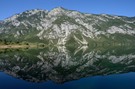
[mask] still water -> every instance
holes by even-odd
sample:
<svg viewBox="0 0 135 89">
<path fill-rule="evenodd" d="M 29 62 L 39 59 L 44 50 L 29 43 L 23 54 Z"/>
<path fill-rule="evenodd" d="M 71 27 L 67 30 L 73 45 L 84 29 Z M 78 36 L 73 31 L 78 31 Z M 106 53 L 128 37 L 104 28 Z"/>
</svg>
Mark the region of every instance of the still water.
<svg viewBox="0 0 135 89">
<path fill-rule="evenodd" d="M 95 47 L 97 48 L 84 46 L 75 48 L 76 47 L 69 47 L 62 46 L 58 47 L 39 48 L 33 49 L 1 49 L 0 52 L 0 89 L 135 89 L 135 84 L 134 86 L 135 80 L 135 47 L 102 47 Z"/>
</svg>

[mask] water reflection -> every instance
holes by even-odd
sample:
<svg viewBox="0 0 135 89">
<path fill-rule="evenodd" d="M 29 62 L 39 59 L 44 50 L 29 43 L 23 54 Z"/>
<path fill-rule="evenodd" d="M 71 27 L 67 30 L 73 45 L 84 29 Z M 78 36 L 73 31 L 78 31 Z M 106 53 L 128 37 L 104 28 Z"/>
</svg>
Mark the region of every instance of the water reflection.
<svg viewBox="0 0 135 89">
<path fill-rule="evenodd" d="M 105 75 L 121 73 L 135 72 L 135 48 L 131 47 L 99 47 L 95 48 L 86 46 L 76 47 L 78 48 L 61 46 L 58 47 L 54 47 L 39 49 L 32 49 L 12 50 L 8 50 L 10 49 L 0 51 L 0 70 L 16 78 L 17 78 L 32 82 L 42 82 L 50 80 L 55 82 L 58 83 L 62 83 L 90 76 Z"/>
</svg>

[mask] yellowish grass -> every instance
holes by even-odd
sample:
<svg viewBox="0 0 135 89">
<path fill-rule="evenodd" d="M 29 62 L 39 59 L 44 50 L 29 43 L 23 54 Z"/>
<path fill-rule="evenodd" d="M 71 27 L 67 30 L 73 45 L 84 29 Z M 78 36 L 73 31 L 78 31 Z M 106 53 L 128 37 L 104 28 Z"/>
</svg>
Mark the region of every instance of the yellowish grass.
<svg viewBox="0 0 135 89">
<path fill-rule="evenodd" d="M 0 45 L 0 49 L 13 48 L 25 48 L 30 47 L 33 48 L 38 46 L 36 45 Z"/>
</svg>

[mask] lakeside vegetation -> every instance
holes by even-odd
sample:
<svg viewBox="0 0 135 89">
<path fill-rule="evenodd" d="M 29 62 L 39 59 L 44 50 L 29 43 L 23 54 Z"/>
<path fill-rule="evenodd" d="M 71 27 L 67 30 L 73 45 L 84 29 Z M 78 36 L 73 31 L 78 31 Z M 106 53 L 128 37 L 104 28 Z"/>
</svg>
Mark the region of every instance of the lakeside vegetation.
<svg viewBox="0 0 135 89">
<path fill-rule="evenodd" d="M 45 43 L 38 42 L 22 41 L 17 41 L 19 40 L 15 41 L 15 40 L 13 41 L 5 39 L 0 39 L 0 49 L 11 48 L 36 48 L 43 47 L 41 48 L 48 47 L 61 46 L 65 46 L 70 48 L 71 46 L 71 48 L 74 47 L 86 46 L 91 47 L 89 46 L 94 47 L 102 47 L 117 46 L 134 46 L 135 44 L 134 45 L 135 41 L 134 40 L 130 40 L 132 41 L 124 39 L 124 42 L 119 36 L 119 39 L 116 39 L 120 41 L 119 42 L 117 41 L 111 41 L 108 39 L 107 41 L 104 37 L 104 40 L 102 36 L 102 39 L 98 40 L 100 39 L 93 40 L 89 40 L 88 43 L 89 44 L 82 45 L 84 44 L 79 44 L 72 38 L 66 42 L 68 43 L 64 45 L 57 45 L 57 42 L 53 43 L 48 42 L 50 43 L 45 42 Z"/>
<path fill-rule="evenodd" d="M 31 48 L 35 47 L 33 48 L 40 47 L 45 47 L 48 46 L 43 43 L 33 43 L 25 41 L 19 42 L 21 41 L 8 41 L 4 39 L 5 40 L 0 39 L 0 48 L 22 48 L 33 47 Z"/>
</svg>

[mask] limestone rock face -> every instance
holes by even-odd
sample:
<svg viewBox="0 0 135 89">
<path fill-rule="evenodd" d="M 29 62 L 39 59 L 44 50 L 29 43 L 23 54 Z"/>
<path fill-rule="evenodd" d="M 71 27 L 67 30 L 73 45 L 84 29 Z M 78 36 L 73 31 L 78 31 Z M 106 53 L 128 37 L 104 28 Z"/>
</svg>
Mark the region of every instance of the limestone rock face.
<svg viewBox="0 0 135 89">
<path fill-rule="evenodd" d="M 129 37 L 134 38 L 135 32 L 135 18 L 133 17 L 116 16 L 104 14 L 98 14 L 100 15 L 83 13 L 77 11 L 69 10 L 60 7 L 49 10 L 51 11 L 35 9 L 33 10 L 29 10 L 15 15 L 8 18 L 3 21 L 0 21 L 0 33 L 1 39 L 6 39 L 10 38 L 15 40 L 26 41 L 38 42 L 39 41 L 45 42 L 49 44 L 49 42 L 59 45 L 63 45 L 67 44 L 69 40 L 73 40 L 74 39 L 76 43 L 84 44 L 88 44 L 90 39 L 93 40 L 99 40 L 106 37 L 110 40 L 117 40 L 118 36 L 119 35 L 127 37 L 127 40 L 130 40 Z M 34 38 L 36 40 L 31 40 Z"/>
</svg>

